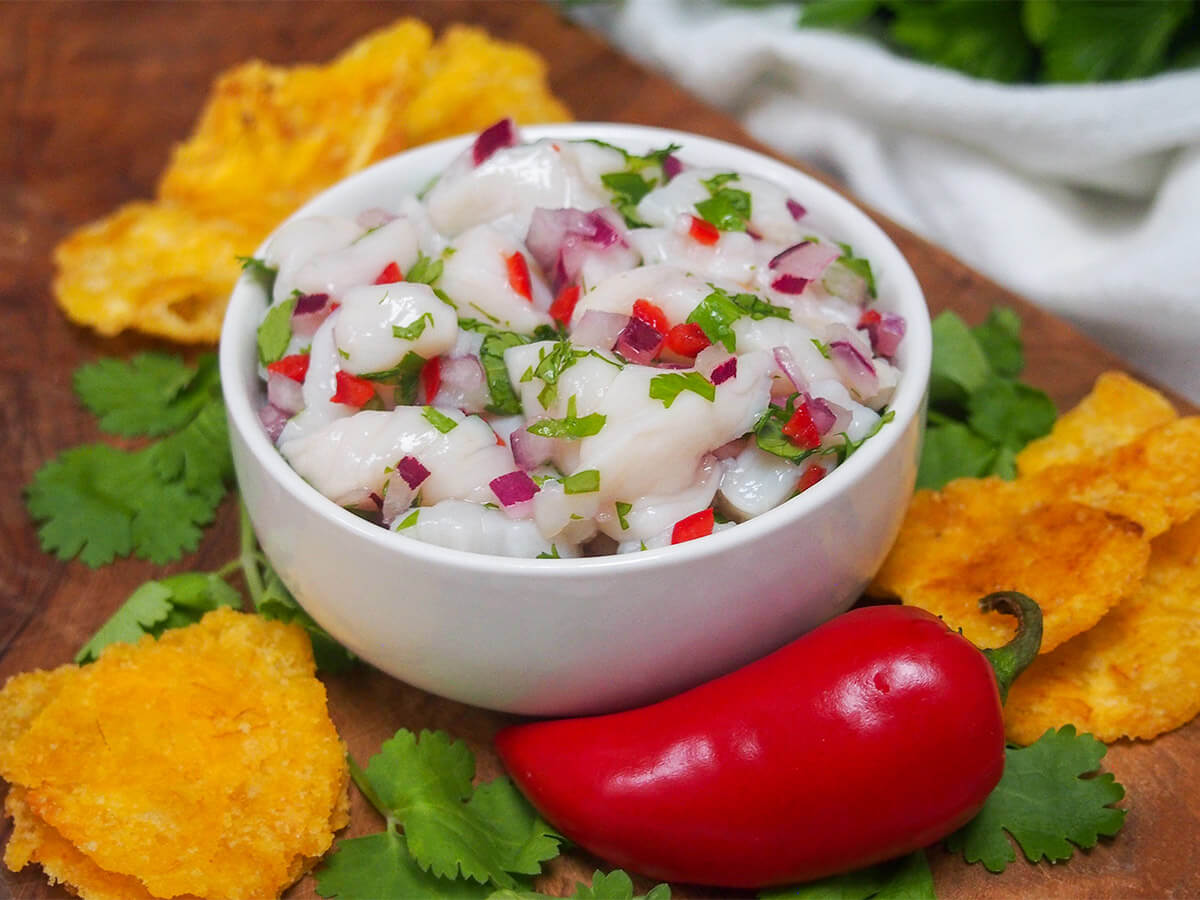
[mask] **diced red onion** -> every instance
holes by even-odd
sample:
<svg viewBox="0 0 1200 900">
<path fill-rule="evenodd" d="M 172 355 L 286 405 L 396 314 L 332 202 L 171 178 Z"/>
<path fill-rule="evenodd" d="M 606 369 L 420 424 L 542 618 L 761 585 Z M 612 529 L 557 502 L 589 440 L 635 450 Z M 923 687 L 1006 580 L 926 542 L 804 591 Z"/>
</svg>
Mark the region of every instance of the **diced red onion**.
<svg viewBox="0 0 1200 900">
<path fill-rule="evenodd" d="M 748 439 L 744 437 L 738 437 L 718 447 L 712 451 L 712 456 L 719 460 L 732 458 L 737 456 L 744 450 L 748 443 Z"/>
<path fill-rule="evenodd" d="M 408 486 L 414 490 L 430 475 L 429 471 L 416 457 L 409 455 L 401 459 L 396 466 L 396 471 Z"/>
<path fill-rule="evenodd" d="M 682 161 L 672 154 L 667 154 L 662 161 L 662 170 L 664 177 L 664 183 L 668 183 L 675 177 L 683 171 L 684 167 Z"/>
<path fill-rule="evenodd" d="M 369 501 L 376 507 L 377 511 L 382 512 L 384 502 L 384 498 L 376 492 L 372 491 L 368 496 Z"/>
<path fill-rule="evenodd" d="M 863 398 L 869 397 L 875 393 L 878 387 L 878 378 L 873 364 L 849 341 L 837 340 L 829 343 L 830 359 L 841 377 L 854 392 Z"/>
<path fill-rule="evenodd" d="M 839 405 L 820 397 L 808 397 L 807 401 L 809 412 L 814 424 L 821 435 L 843 432 L 849 426 L 852 416 L 850 412 Z"/>
<path fill-rule="evenodd" d="M 290 417 L 288 413 L 268 403 L 260 408 L 258 412 L 259 419 L 272 443 L 276 443 Z"/>
<path fill-rule="evenodd" d="M 478 358 L 473 356 L 442 357 L 439 366 L 440 383 L 434 400 L 436 405 L 454 407 L 469 413 L 482 412 L 490 401 L 490 394 L 488 390 L 485 373 Z"/>
<path fill-rule="evenodd" d="M 625 236 L 625 227 L 615 210 L 608 208 L 585 211 L 571 208 L 551 209 L 538 207 L 532 212 L 525 243 L 535 261 L 550 278 L 553 290 L 557 293 L 565 284 L 577 282 L 585 262 L 589 256 L 616 248 L 625 248 L 629 246 Z"/>
<path fill-rule="evenodd" d="M 799 277 L 794 275 L 785 274 L 779 276 L 771 282 L 771 287 L 780 293 L 792 295 L 797 295 L 802 293 L 810 282 L 811 279 Z"/>
<path fill-rule="evenodd" d="M 523 470 L 530 471 L 550 460 L 555 446 L 555 439 L 531 433 L 523 426 L 510 433 L 509 443 L 515 463 Z"/>
<path fill-rule="evenodd" d="M 720 385 L 731 378 L 735 378 L 737 373 L 737 356 L 731 356 L 730 358 L 716 367 L 711 374 L 710 379 L 714 385 Z"/>
<path fill-rule="evenodd" d="M 806 208 L 795 200 L 789 197 L 786 202 L 786 206 L 793 219 L 797 221 L 806 215 Z"/>
<path fill-rule="evenodd" d="M 786 346 L 777 346 L 773 348 L 774 359 L 779 368 L 791 383 L 795 391 L 802 393 L 807 391 L 808 383 L 801 371 L 790 349 Z"/>
<path fill-rule="evenodd" d="M 297 300 L 291 318 L 292 333 L 301 337 L 312 337 L 335 307 L 327 293 L 302 294 Z"/>
<path fill-rule="evenodd" d="M 763 238 L 762 234 L 748 225 L 745 229 L 746 233 L 752 240 L 759 241 Z"/>
<path fill-rule="evenodd" d="M 493 479 L 489 482 L 489 486 L 503 507 L 508 507 L 530 500 L 539 490 L 538 486 L 526 472 L 521 470 L 517 470 Z"/>
<path fill-rule="evenodd" d="M 664 335 L 640 318 L 634 316 L 629 318 L 624 328 L 617 337 L 614 349 L 630 362 L 641 365 L 648 364 L 657 354 L 664 342 Z"/>
<path fill-rule="evenodd" d="M 477 136 L 472 149 L 472 157 L 475 166 L 479 166 L 497 151 L 517 144 L 517 134 L 514 122 L 511 118 L 504 118 L 485 129 Z"/>
<path fill-rule="evenodd" d="M 825 271 L 841 254 L 841 250 L 835 246 L 809 241 L 803 241 L 780 252 L 769 263 L 769 268 L 781 275 L 790 275 L 810 280 L 821 277 Z"/>
<path fill-rule="evenodd" d="M 878 321 L 870 322 L 860 327 L 866 330 L 870 339 L 873 351 L 878 355 L 890 359 L 895 356 L 906 330 L 906 321 L 901 317 L 890 313 L 880 312 Z"/>
<path fill-rule="evenodd" d="M 387 224 L 394 220 L 398 217 L 389 211 L 380 207 L 373 207 L 360 212 L 355 219 L 356 224 L 367 230 L 377 228 Z"/>
<path fill-rule="evenodd" d="M 294 415 L 304 408 L 303 387 L 301 383 L 282 373 L 278 372 L 268 371 L 267 376 L 267 391 L 268 403 L 287 416 Z"/>
<path fill-rule="evenodd" d="M 609 350 L 613 348 L 619 336 L 626 327 L 632 317 L 616 313 L 594 310 L 587 310 L 572 330 L 571 335 L 571 342 L 578 346 Z"/>
</svg>

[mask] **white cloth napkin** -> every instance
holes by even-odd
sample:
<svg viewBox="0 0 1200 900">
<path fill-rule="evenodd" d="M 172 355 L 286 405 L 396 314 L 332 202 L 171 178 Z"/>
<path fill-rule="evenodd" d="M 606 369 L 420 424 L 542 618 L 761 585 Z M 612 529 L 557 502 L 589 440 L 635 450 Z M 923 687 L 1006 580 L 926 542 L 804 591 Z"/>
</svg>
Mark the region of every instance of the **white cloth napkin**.
<svg viewBox="0 0 1200 900">
<path fill-rule="evenodd" d="M 1200 403 L 1200 70 L 1185 70 L 1132 82 L 1073 86 L 1009 86 L 906 60 L 865 39 L 829 31 L 797 28 L 794 4 L 744 9 L 701 0 L 625 0 L 621 5 L 578 8 L 576 15 L 602 30 L 623 51 L 661 70 L 707 101 L 735 115 L 756 139 L 832 172 L 863 200 L 996 280 L 1067 319 L 1127 359 L 1132 366 Z"/>
</svg>

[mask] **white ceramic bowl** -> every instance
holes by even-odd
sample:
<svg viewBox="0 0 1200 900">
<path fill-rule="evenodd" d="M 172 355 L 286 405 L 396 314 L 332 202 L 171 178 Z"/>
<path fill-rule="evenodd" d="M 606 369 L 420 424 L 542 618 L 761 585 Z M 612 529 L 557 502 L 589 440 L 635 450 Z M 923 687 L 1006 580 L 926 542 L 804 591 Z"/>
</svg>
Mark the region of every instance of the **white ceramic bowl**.
<svg viewBox="0 0 1200 900">
<path fill-rule="evenodd" d="M 891 407 L 896 418 L 832 473 L 801 495 L 732 529 L 675 546 L 628 555 L 562 560 L 513 559 L 458 551 L 420 542 L 361 520 L 324 497 L 292 470 L 271 444 L 257 418 L 264 390 L 256 374 L 255 330 L 265 305 L 261 291 L 243 277 L 232 294 L 220 344 L 220 366 L 239 488 L 265 552 L 301 605 L 339 641 L 389 674 L 444 697 L 498 710 L 541 715 L 585 714 L 634 705 L 668 695 L 756 659 L 852 605 L 893 542 L 914 485 L 931 351 L 929 315 L 917 279 L 896 247 L 868 217 L 832 189 L 788 166 L 741 147 L 681 132 L 617 124 L 574 124 L 522 129 L 522 137 L 598 138 L 639 153 L 678 142 L 684 161 L 760 175 L 781 184 L 806 207 L 811 224 L 869 259 L 878 281 L 880 308 L 904 315 L 908 326 L 897 361 L 903 373 Z M 469 136 L 425 146 L 378 163 L 321 193 L 295 215 L 352 214 L 423 186 L 473 139 Z"/>
</svg>

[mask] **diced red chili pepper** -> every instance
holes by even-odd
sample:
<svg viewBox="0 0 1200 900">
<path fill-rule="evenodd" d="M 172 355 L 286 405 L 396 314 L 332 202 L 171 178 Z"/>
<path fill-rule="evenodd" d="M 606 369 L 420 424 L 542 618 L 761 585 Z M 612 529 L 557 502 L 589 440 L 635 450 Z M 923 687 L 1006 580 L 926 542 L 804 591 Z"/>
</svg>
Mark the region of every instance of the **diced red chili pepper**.
<svg viewBox="0 0 1200 900">
<path fill-rule="evenodd" d="M 878 324 L 882 321 L 882 315 L 875 309 L 869 309 L 863 311 L 857 324 L 857 328 L 865 328 L 871 325 Z"/>
<path fill-rule="evenodd" d="M 335 392 L 331 398 L 332 402 L 346 404 L 354 407 L 361 408 L 375 396 L 375 388 L 372 382 L 339 369 L 335 374 L 336 386 Z"/>
<path fill-rule="evenodd" d="M 434 398 L 437 394 L 441 383 L 441 357 L 433 357 L 425 362 L 420 371 L 420 380 L 426 404 L 432 404 Z"/>
<path fill-rule="evenodd" d="M 527 262 L 523 254 L 517 251 L 505 258 L 507 267 L 509 284 L 512 290 L 519 295 L 532 302 L 532 290 L 529 270 Z"/>
<path fill-rule="evenodd" d="M 712 344 L 700 326 L 695 323 L 682 323 L 672 327 L 666 334 L 666 344 L 671 350 L 680 355 L 691 358 L 695 357 L 699 352 Z"/>
<path fill-rule="evenodd" d="M 664 336 L 670 329 L 670 323 L 664 311 L 654 303 L 644 299 L 638 299 L 633 303 L 632 315 L 653 328 Z"/>
<path fill-rule="evenodd" d="M 807 449 L 815 449 L 820 446 L 821 439 L 820 434 L 805 403 L 801 403 L 795 410 L 792 416 L 782 428 L 782 433 L 797 446 Z"/>
<path fill-rule="evenodd" d="M 310 355 L 305 353 L 286 356 L 272 363 L 267 366 L 268 372 L 281 374 L 297 382 L 303 382 L 309 367 Z"/>
<path fill-rule="evenodd" d="M 715 522 L 713 508 L 707 508 L 677 521 L 673 527 L 671 543 L 676 544 L 712 534 Z"/>
<path fill-rule="evenodd" d="M 694 240 L 703 245 L 710 246 L 716 243 L 720 239 L 720 234 L 716 226 L 698 217 L 692 216 L 689 230 L 689 234 Z"/>
<path fill-rule="evenodd" d="M 562 289 L 549 308 L 549 313 L 552 318 L 565 325 L 570 323 L 574 310 L 580 296 L 581 290 L 578 285 L 569 285 Z"/>
<path fill-rule="evenodd" d="M 827 474 L 825 469 L 821 466 L 817 465 L 812 465 L 802 474 L 797 483 L 796 490 L 798 493 L 806 490 L 821 480 Z"/>
<path fill-rule="evenodd" d="M 378 285 L 401 282 L 403 279 L 403 275 L 397 263 L 393 261 L 388 263 L 377 277 L 374 283 Z"/>
</svg>

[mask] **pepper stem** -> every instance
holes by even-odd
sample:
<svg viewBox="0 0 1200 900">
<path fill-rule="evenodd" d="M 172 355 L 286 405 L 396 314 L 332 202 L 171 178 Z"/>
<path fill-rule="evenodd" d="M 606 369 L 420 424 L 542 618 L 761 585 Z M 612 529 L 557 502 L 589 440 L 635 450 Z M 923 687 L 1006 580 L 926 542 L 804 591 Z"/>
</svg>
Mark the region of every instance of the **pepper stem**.
<svg viewBox="0 0 1200 900">
<path fill-rule="evenodd" d="M 983 611 L 995 611 L 1014 616 L 1017 620 L 1017 633 L 1010 642 L 1001 647 L 982 651 L 994 669 L 1002 704 L 1006 700 L 1008 691 L 1013 681 L 1036 657 L 1041 646 L 1043 627 L 1040 607 L 1030 597 L 1015 591 L 1002 591 L 989 594 L 978 602 Z"/>
</svg>

